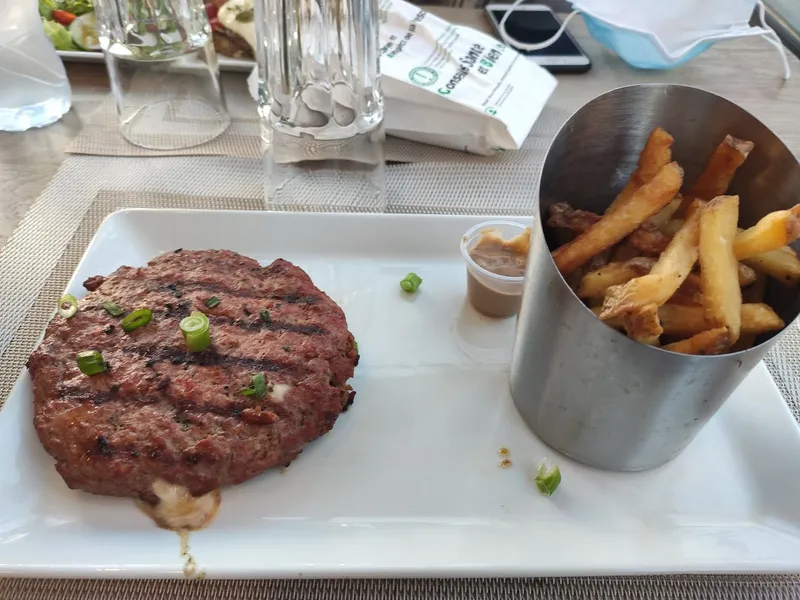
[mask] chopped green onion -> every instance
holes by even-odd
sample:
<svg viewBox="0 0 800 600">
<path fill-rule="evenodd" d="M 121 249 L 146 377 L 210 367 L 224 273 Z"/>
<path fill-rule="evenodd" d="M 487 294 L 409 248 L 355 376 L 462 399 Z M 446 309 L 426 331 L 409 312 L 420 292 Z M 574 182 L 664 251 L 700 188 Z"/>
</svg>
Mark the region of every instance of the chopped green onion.
<svg viewBox="0 0 800 600">
<path fill-rule="evenodd" d="M 354 346 L 354 348 L 357 354 L 359 352 L 359 348 L 358 343 L 355 339 L 353 342 Z"/>
<path fill-rule="evenodd" d="M 122 328 L 127 334 L 149 323 L 152 319 L 152 311 L 147 308 L 141 308 L 133 311 L 122 320 L 121 325 Z"/>
<path fill-rule="evenodd" d="M 112 302 L 104 302 L 102 305 L 106 312 L 110 315 L 114 317 L 118 317 L 124 314 L 124 311 L 116 304 Z"/>
<path fill-rule="evenodd" d="M 267 390 L 265 377 L 263 373 L 258 373 L 252 377 L 251 386 L 241 389 L 240 393 L 247 396 L 254 395 L 258 397 L 263 397 Z"/>
<path fill-rule="evenodd" d="M 221 303 L 221 300 L 217 297 L 216 296 L 212 296 L 212 297 L 207 300 L 206 299 L 205 305 L 209 308 L 213 308 Z"/>
<path fill-rule="evenodd" d="M 255 391 L 257 396 L 263 396 L 266 392 L 266 383 L 265 378 L 263 373 L 258 373 L 253 377 L 252 382 L 252 386 Z"/>
<path fill-rule="evenodd" d="M 57 310 L 59 316 L 66 318 L 70 318 L 75 315 L 78 309 L 77 299 L 72 294 L 67 294 L 58 299 Z"/>
<path fill-rule="evenodd" d="M 106 371 L 108 367 L 100 352 L 91 350 L 79 352 L 76 356 L 77 365 L 82 373 L 89 376 L 101 373 Z"/>
<path fill-rule="evenodd" d="M 266 323 L 270 323 L 271 321 L 271 316 L 268 310 L 264 310 L 260 312 L 260 316 L 262 320 Z"/>
<path fill-rule="evenodd" d="M 190 352 L 197 352 L 205 350 L 211 343 L 210 336 L 209 319 L 205 314 L 199 311 L 193 311 L 189 316 L 181 320 L 180 324 L 180 328 L 188 348 Z"/>
<path fill-rule="evenodd" d="M 407 274 L 405 278 L 401 280 L 400 285 L 403 291 L 408 293 L 412 293 L 416 292 L 423 280 L 416 274 L 412 272 Z"/>
<path fill-rule="evenodd" d="M 555 492 L 561 481 L 561 474 L 558 465 L 548 468 L 545 458 L 540 464 L 537 470 L 537 474 L 534 481 L 541 494 L 546 496 L 550 496 Z"/>
</svg>

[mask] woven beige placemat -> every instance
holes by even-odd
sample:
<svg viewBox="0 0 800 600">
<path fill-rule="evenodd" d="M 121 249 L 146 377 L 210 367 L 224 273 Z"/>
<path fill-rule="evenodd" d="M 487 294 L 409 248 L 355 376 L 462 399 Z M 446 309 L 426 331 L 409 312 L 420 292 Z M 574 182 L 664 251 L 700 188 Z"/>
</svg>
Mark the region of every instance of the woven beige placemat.
<svg viewBox="0 0 800 600">
<path fill-rule="evenodd" d="M 225 96 L 232 123 L 223 134 L 207 143 L 178 150 L 153 150 L 137 146 L 127 141 L 120 133 L 113 97 L 109 96 L 90 117 L 79 134 L 67 147 L 66 152 L 74 154 L 139 157 L 152 156 L 225 156 L 247 158 L 260 158 L 264 149 L 261 136 L 261 127 L 255 103 L 249 95 L 234 87 L 229 87 Z M 550 141 L 570 113 L 562 109 L 547 107 L 537 121 L 527 139 L 518 151 L 510 151 L 499 157 L 484 157 L 450 149 L 437 147 L 388 136 L 385 148 L 387 161 L 407 163 L 432 163 L 493 164 L 497 160 L 522 164 L 531 164 L 532 158 L 542 160 Z"/>
<path fill-rule="evenodd" d="M 584 598 L 603 600 L 675 599 L 698 600 L 800 599 L 800 576 L 743 576 L 686 576 L 493 579 L 402 580 L 194 581 L 53 580 L 11 579 L 0 580 L 0 600 L 42 600 L 56 598 L 81 600 L 216 599 L 245 600 L 268 599 L 291 600 L 312 599 L 323 600 L 465 600 L 499 598 L 514 600 L 536 599 L 561 600 Z M 73 215 L 78 224 L 64 246 L 39 247 L 40 252 L 59 253 L 42 286 L 27 274 L 31 263 L 17 260 L 13 279 L 9 279 L 9 273 L 0 271 L 0 282 L 16 285 L 33 298 L 22 319 L 3 319 L 9 308 L 0 305 L 0 332 L 16 323 L 0 356 L 0 402 L 5 399 L 29 353 L 36 344 L 58 298 L 100 223 L 109 213 L 122 208 L 168 208 L 261 210 L 264 202 L 256 192 L 237 197 L 189 195 L 151 192 L 100 191 L 80 215 Z M 791 371 L 798 362 L 799 329 L 793 328 L 766 361 L 798 420 L 800 416 L 800 386 Z M 3 265 L 32 251 L 43 238 L 52 241 L 37 220 L 27 219 L 0 258 Z M 435 198 L 428 196 L 423 201 L 407 205 L 393 204 L 388 208 L 392 212 L 419 211 L 422 204 L 427 204 L 430 212 L 444 212 L 435 208 Z M 519 208 L 505 211 L 517 215 Z"/>
<path fill-rule="evenodd" d="M 216 581 L 97 581 L 75 580 L 8 580 L 0 583 L 0 600 L 293 600 L 626 600 L 795 600 L 800 597 L 800 579 L 788 577 L 717 576 L 655 577 L 500 579 L 301 580 L 297 581 L 278 580 Z"/>
<path fill-rule="evenodd" d="M 250 157 L 261 156 L 261 147 L 260 126 L 255 104 L 251 99 L 248 104 L 240 101 L 238 94 L 229 93 L 227 103 L 231 121 L 227 130 L 218 137 L 206 143 L 182 149 L 170 150 L 152 150 L 135 145 L 127 141 L 121 134 L 113 97 L 109 95 L 103 103 L 92 113 L 81 131 L 65 150 L 67 153 L 113 156 L 167 156 L 194 155 Z M 180 140 L 173 140 L 177 145 Z"/>
</svg>

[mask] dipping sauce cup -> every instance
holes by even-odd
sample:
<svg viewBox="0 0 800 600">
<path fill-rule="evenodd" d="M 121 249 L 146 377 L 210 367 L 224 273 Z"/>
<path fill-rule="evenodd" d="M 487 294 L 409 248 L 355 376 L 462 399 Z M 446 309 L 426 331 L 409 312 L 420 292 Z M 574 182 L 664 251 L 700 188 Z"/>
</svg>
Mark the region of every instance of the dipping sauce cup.
<svg viewBox="0 0 800 600">
<path fill-rule="evenodd" d="M 527 246 L 528 242 L 525 237 L 530 231 L 525 226 L 511 221 L 496 220 L 482 223 L 471 228 L 463 236 L 461 242 L 461 252 L 467 266 L 467 292 L 468 298 L 473 307 L 486 316 L 500 318 L 512 316 L 518 312 L 521 304 L 524 281 L 524 274 L 518 276 L 500 274 L 482 266 L 478 262 L 488 266 L 487 261 L 482 261 L 476 256 L 485 246 L 481 246 L 481 241 L 486 242 L 488 236 L 501 244 L 512 242 L 509 246 L 504 246 L 511 260 L 519 258 L 523 264 L 522 269 L 516 269 L 512 264 L 503 269 L 494 269 L 506 273 L 519 271 L 524 272 L 524 264 L 527 260 L 527 252 L 519 253 L 514 251 L 523 243 Z"/>
</svg>

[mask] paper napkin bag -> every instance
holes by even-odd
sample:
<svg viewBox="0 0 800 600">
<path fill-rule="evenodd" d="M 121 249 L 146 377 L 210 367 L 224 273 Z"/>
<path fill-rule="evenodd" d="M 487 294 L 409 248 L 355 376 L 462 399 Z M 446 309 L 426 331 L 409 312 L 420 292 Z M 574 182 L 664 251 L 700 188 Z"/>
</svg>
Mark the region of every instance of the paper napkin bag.
<svg viewBox="0 0 800 600">
<path fill-rule="evenodd" d="M 454 25 L 403 0 L 383 0 L 380 7 L 380 31 L 382 84 L 386 102 L 385 124 L 388 134 L 434 145 L 487 155 L 497 151 L 519 149 L 556 86 L 556 80 L 551 74 L 509 47 L 488 35 L 468 27 Z"/>
<path fill-rule="evenodd" d="M 380 7 L 380 64 L 385 102 L 385 126 L 388 134 L 428 144 L 484 155 L 501 151 L 519 149 L 556 86 L 556 79 L 542 68 L 492 37 L 468 27 L 454 25 L 403 0 L 382 0 Z M 251 93 L 257 99 L 258 77 L 255 70 L 249 81 Z"/>
</svg>

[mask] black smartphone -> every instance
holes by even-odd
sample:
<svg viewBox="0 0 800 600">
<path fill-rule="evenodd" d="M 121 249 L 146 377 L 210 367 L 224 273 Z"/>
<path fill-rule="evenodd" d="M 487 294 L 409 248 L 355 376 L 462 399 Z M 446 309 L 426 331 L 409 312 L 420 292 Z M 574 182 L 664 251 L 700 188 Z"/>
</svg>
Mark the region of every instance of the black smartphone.
<svg viewBox="0 0 800 600">
<path fill-rule="evenodd" d="M 533 4 L 521 4 L 515 8 L 504 24 L 507 35 L 525 44 L 541 43 L 555 35 L 561 26 L 561 22 L 548 6 Z M 544 68 L 553 73 L 584 73 L 590 69 L 591 61 L 566 29 L 561 36 L 548 48 L 533 51 L 517 50 L 523 55 L 528 57 Z M 499 24 L 504 15 L 512 8 L 512 4 L 488 4 L 485 9 L 492 25 L 499 34 Z"/>
</svg>

